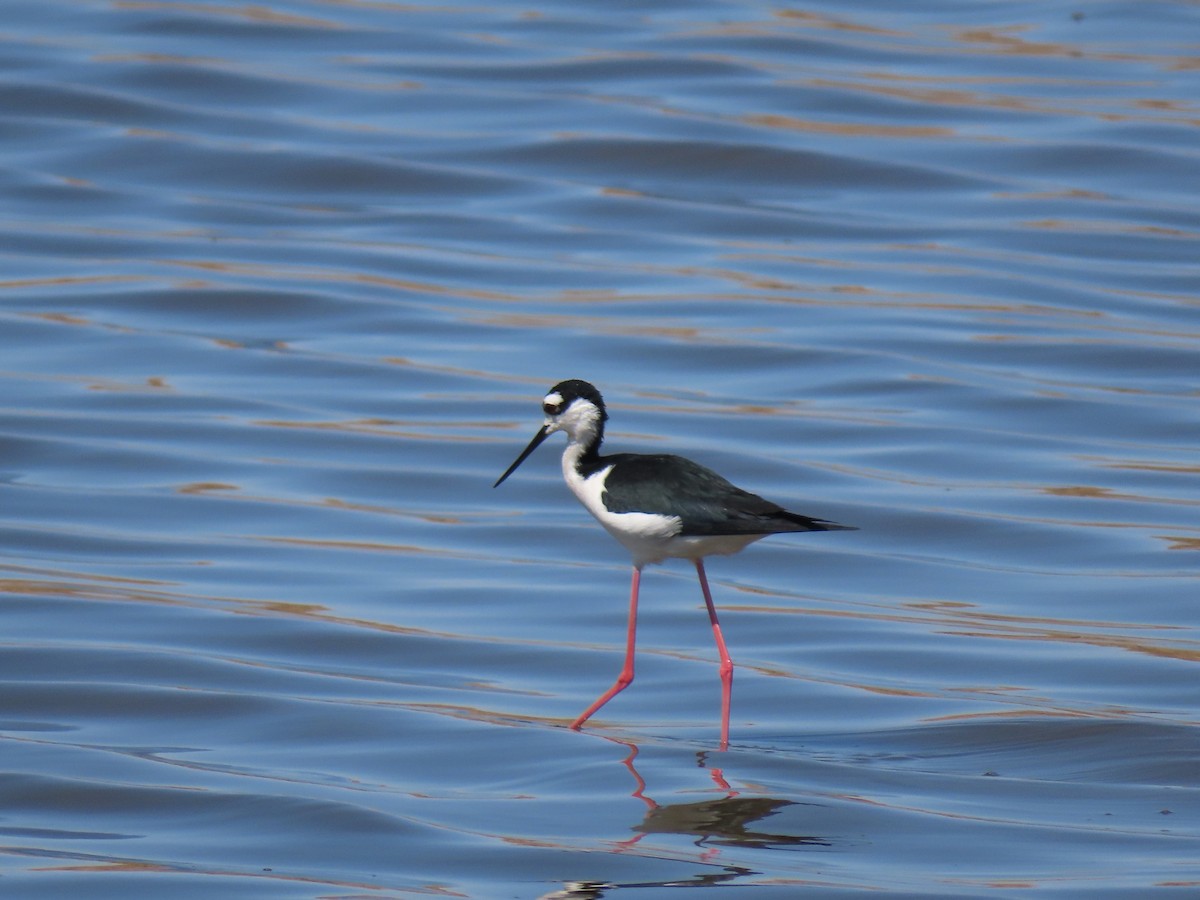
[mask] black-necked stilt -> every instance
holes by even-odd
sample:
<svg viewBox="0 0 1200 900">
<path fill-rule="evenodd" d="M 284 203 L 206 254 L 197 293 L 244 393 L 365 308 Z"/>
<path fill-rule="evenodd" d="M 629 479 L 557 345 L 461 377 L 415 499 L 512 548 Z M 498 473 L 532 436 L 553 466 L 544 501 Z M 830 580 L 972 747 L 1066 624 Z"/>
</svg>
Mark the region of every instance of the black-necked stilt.
<svg viewBox="0 0 1200 900">
<path fill-rule="evenodd" d="M 599 454 L 608 415 L 601 395 L 592 384 L 579 380 L 567 380 L 555 385 L 543 400 L 544 424 L 494 486 L 499 486 L 552 433 L 563 430 L 569 439 L 561 461 L 565 482 L 583 505 L 632 555 L 633 568 L 625 662 L 617 681 L 569 726 L 577 730 L 600 708 L 633 681 L 637 609 L 641 571 L 645 565 L 675 558 L 690 559 L 696 568 L 717 645 L 723 689 L 722 748 L 727 744 L 730 694 L 733 666 L 723 637 L 703 566 L 704 556 L 733 554 L 771 533 L 847 530 L 854 528 L 797 514 L 736 486 L 709 469 L 681 456 L 661 454 Z"/>
</svg>

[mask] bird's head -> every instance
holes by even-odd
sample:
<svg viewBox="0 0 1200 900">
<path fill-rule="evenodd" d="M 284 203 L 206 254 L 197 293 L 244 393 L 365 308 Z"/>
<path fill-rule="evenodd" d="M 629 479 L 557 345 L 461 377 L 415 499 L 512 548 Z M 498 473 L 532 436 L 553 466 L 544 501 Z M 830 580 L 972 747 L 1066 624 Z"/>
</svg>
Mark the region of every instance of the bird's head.
<svg viewBox="0 0 1200 900">
<path fill-rule="evenodd" d="M 604 402 L 598 390 L 591 384 L 585 381 L 574 379 L 557 383 L 543 399 L 542 406 L 545 417 L 543 425 L 534 436 L 531 442 L 493 486 L 498 486 L 551 434 L 561 430 L 566 433 L 570 441 L 594 449 L 602 440 L 607 414 Z"/>
</svg>

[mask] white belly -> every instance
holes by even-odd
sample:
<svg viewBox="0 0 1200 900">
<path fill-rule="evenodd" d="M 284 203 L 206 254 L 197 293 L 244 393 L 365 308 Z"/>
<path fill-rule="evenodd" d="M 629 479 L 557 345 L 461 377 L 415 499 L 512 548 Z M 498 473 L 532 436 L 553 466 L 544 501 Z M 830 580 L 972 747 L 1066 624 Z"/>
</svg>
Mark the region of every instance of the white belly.
<svg viewBox="0 0 1200 900">
<path fill-rule="evenodd" d="M 659 563 L 668 558 L 695 559 L 710 555 L 726 555 L 736 553 L 766 534 L 700 536 L 680 536 L 682 525 L 680 517 L 639 512 L 614 513 L 606 509 L 602 499 L 605 481 L 612 467 L 605 468 L 585 479 L 580 476 L 568 454 L 563 459 L 564 478 L 571 490 L 584 506 L 631 554 L 635 565 Z"/>
</svg>

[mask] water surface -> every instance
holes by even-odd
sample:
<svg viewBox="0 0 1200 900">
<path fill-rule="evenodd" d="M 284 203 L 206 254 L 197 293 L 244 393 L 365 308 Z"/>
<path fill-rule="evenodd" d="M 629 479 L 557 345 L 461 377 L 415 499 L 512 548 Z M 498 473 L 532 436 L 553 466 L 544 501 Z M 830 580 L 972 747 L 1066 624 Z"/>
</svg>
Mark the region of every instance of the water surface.
<svg viewBox="0 0 1200 900">
<path fill-rule="evenodd" d="M 0 842 L 5 890 L 18 897 L 673 897 L 714 886 L 733 897 L 1193 896 L 1200 887 L 1200 630 L 1197 626 L 1200 170 L 1195 3 L 664 4 L 417 5 L 290 0 L 262 4 L 14 0 L 0 31 Z M 613 449 L 684 453 L 801 512 L 855 525 L 860 531 L 776 537 L 708 566 L 736 669 L 730 749 L 718 751 L 719 685 L 702 598 L 686 563 L 646 571 L 637 681 L 580 734 L 565 727 L 618 672 L 629 561 L 564 490 L 552 442 L 497 491 L 490 487 L 540 423 L 541 395 L 569 376 L 594 380 L 609 400 Z"/>
</svg>

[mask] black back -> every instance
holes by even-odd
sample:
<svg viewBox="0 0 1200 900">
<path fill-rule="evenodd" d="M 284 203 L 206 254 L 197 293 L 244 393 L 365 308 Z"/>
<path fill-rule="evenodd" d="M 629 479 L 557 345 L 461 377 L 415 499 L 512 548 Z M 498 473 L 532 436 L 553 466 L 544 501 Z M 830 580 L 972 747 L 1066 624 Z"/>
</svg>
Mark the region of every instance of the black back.
<svg viewBox="0 0 1200 900">
<path fill-rule="evenodd" d="M 847 526 L 790 512 L 770 501 L 737 487 L 715 472 L 684 457 L 669 455 L 615 454 L 607 457 L 594 456 L 581 460 L 580 468 L 585 477 L 610 465 L 615 466 L 606 478 L 603 502 L 612 513 L 640 512 L 681 517 L 683 536 L 747 535 L 806 531 L 849 530 Z"/>
</svg>

